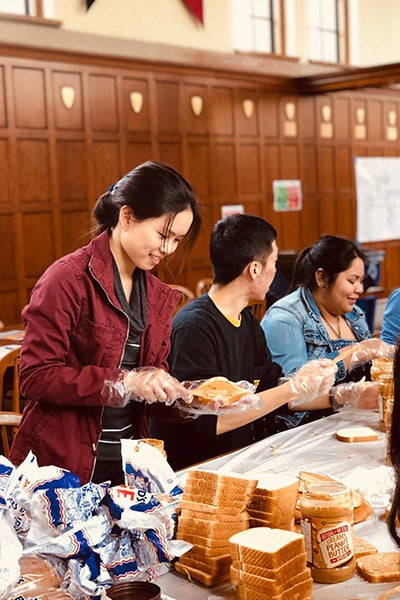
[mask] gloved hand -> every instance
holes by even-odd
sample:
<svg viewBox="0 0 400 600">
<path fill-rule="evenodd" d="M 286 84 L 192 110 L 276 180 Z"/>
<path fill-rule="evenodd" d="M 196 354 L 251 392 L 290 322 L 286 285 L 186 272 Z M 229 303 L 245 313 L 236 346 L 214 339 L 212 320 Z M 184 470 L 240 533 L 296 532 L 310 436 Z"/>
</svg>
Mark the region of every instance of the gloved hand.
<svg viewBox="0 0 400 600">
<path fill-rule="evenodd" d="M 379 381 L 366 381 L 363 377 L 360 381 L 343 383 L 335 386 L 331 389 L 330 394 L 332 407 L 336 412 L 347 406 L 363 409 L 374 409 L 378 408 L 379 385 Z"/>
<path fill-rule="evenodd" d="M 369 338 L 371 339 L 364 340 L 356 344 L 350 357 L 348 370 L 351 370 L 376 358 L 393 358 L 395 353 L 395 345 L 389 344 L 378 338 Z"/>
<path fill-rule="evenodd" d="M 106 404 L 110 406 L 119 407 L 125 407 L 130 400 L 143 401 L 147 403 L 160 402 L 170 405 L 174 403 L 177 399 L 181 399 L 185 402 L 190 403 L 192 399 L 190 392 L 176 379 L 162 369 L 154 367 L 143 367 L 124 372 L 123 376 L 117 381 L 106 381 L 103 389 L 103 393 L 106 397 Z"/>
<path fill-rule="evenodd" d="M 291 388 L 295 398 L 289 402 L 290 409 L 296 408 L 296 404 L 310 403 L 316 398 L 328 394 L 334 382 L 337 369 L 336 365 L 332 360 L 325 359 L 311 360 L 304 365 L 295 373 L 288 376 Z"/>
</svg>

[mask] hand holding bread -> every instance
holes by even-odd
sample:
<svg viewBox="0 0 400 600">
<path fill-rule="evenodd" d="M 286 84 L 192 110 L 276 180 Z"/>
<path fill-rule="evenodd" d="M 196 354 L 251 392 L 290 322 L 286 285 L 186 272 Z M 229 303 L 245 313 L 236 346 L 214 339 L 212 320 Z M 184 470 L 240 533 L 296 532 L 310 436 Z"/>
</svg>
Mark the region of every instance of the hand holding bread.
<svg viewBox="0 0 400 600">
<path fill-rule="evenodd" d="M 216 376 L 204 380 L 188 382 L 183 382 L 185 386 L 192 396 L 192 401 L 190 405 L 179 407 L 181 412 L 190 415 L 215 414 L 215 415 L 241 411 L 251 406 L 257 408 L 260 401 L 259 397 L 254 393 L 255 389 L 254 385 L 247 381 L 233 382 L 222 376 Z"/>
</svg>

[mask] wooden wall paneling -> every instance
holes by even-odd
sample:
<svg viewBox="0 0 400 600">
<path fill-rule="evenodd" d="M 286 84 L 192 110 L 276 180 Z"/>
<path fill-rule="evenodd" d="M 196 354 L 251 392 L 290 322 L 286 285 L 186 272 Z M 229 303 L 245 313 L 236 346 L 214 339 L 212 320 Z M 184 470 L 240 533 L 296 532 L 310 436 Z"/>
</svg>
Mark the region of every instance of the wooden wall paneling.
<svg viewBox="0 0 400 600">
<path fill-rule="evenodd" d="M 379 99 L 369 99 L 367 105 L 367 121 L 368 139 L 374 142 L 385 139 L 384 122 L 384 105 L 383 100 Z"/>
<path fill-rule="evenodd" d="M 150 133 L 150 112 L 149 89 L 148 81 L 144 78 L 138 78 L 124 76 L 122 80 L 122 95 L 123 99 L 122 106 L 122 110 L 123 126 L 126 132 L 133 132 Z"/>
<path fill-rule="evenodd" d="M 157 130 L 158 134 L 180 134 L 181 130 L 179 114 L 180 104 L 180 92 L 178 80 L 172 76 L 169 77 L 157 75 L 156 80 L 156 85 L 157 121 Z"/>
<path fill-rule="evenodd" d="M 234 108 L 233 89 L 227 86 L 221 87 L 223 86 L 213 85 L 210 90 L 210 129 L 214 136 L 230 136 L 234 134 Z"/>
<path fill-rule="evenodd" d="M 317 127 L 319 122 L 318 115 L 315 115 L 315 106 L 313 97 L 306 96 L 297 98 L 298 126 L 298 136 L 300 140 L 314 140 L 318 135 Z"/>
<path fill-rule="evenodd" d="M 263 91 L 260 97 L 260 129 L 264 138 L 269 138 L 276 139 L 279 135 L 279 126 L 280 122 L 279 117 L 279 95 L 275 93 L 270 93 Z"/>
<path fill-rule="evenodd" d="M 289 249 L 293 248 L 298 249 L 302 249 L 301 216 L 301 211 L 288 211 L 282 213 L 282 230 L 280 234 L 284 249 Z M 291 143 L 285 142 L 281 149 L 281 171 L 282 179 L 301 179 L 300 164 L 300 155 L 298 143 Z"/>
<path fill-rule="evenodd" d="M 83 99 L 82 101 L 82 81 L 81 74 L 76 72 L 60 71 L 52 71 L 52 84 L 55 128 L 58 130 L 73 130 L 83 132 L 84 128 Z"/>
<path fill-rule="evenodd" d="M 331 145 L 321 145 L 318 150 L 317 161 L 318 186 L 319 190 L 319 225 L 320 235 L 325 234 L 336 234 L 335 186 L 334 157 L 334 147 Z"/>
<path fill-rule="evenodd" d="M 353 129 L 352 127 L 354 124 L 352 112 L 352 104 L 350 98 L 342 93 L 333 95 L 332 101 L 333 111 L 332 110 L 333 120 L 334 136 L 337 141 L 347 141 L 347 142 L 353 138 Z"/>
<path fill-rule="evenodd" d="M 117 108 L 116 76 L 108 75 L 100 75 L 92 72 L 89 76 L 89 91 L 91 123 L 92 131 L 111 132 L 118 132 L 118 122 L 119 118 Z"/>
<path fill-rule="evenodd" d="M 212 194 L 211 165 L 209 141 L 202 138 L 196 139 L 191 136 L 188 141 L 186 147 L 187 178 L 197 195 L 200 197 L 210 198 Z"/>
<path fill-rule="evenodd" d="M 214 143 L 213 152 L 212 170 L 214 175 L 213 179 L 215 183 L 214 194 L 223 199 L 223 203 L 228 204 L 237 204 L 237 179 L 235 153 L 235 145 L 234 140 L 219 140 Z"/>
<path fill-rule="evenodd" d="M 11 246 L 15 268 L 13 282 L 8 282 L 4 295 L 2 293 L 2 309 L 5 315 L 0 315 L 4 323 L 14 323 L 20 321 L 20 310 L 25 302 L 25 277 L 23 259 L 23 243 L 21 209 L 19 194 L 18 183 L 20 176 L 17 155 L 17 135 L 15 121 L 14 98 L 14 74 L 12 61 L 4 61 L 3 70 L 4 93 L 6 121 L 3 133 L 4 139 L 7 140 L 6 145 L 7 156 L 2 168 L 7 168 L 7 173 L 4 182 L 4 193 L 7 189 L 9 204 L 5 214 L 11 215 L 11 223 L 7 220 L 1 220 L 0 238 L 7 239 L 8 235 L 7 230 L 9 226 L 12 233 Z M 0 286 L 2 280 L 3 270 L 0 270 Z M 13 315 L 12 321 L 7 320 L 9 314 Z M 18 317 L 14 318 L 16 313 Z"/>
<path fill-rule="evenodd" d="M 51 208 L 38 210 L 30 209 L 23 212 L 22 219 L 24 242 L 24 269 L 27 286 L 33 286 L 36 281 L 42 274 L 47 267 L 54 261 L 55 253 L 53 233 L 53 216 Z"/>
<path fill-rule="evenodd" d="M 92 143 L 92 151 L 91 162 L 95 173 L 94 188 L 96 200 L 102 194 L 108 190 L 110 186 L 118 181 L 121 175 L 120 146 L 118 140 L 109 140 L 95 139 Z M 86 171 L 81 169 L 79 185 L 79 194 L 82 201 L 84 200 L 83 193 L 87 193 Z M 85 156 L 81 157 L 82 166 L 85 167 Z M 81 150 L 84 150 L 83 146 Z"/>
<path fill-rule="evenodd" d="M 61 233 L 62 255 L 65 255 L 71 253 L 79 247 L 88 243 L 91 237 L 91 231 L 94 224 L 92 220 L 91 215 L 87 209 L 75 209 L 71 207 L 67 210 L 61 209 L 60 217 L 61 227 Z"/>
<path fill-rule="evenodd" d="M 303 142 L 301 146 L 300 156 L 301 166 L 301 176 L 303 200 L 303 206 L 301 214 L 301 237 L 302 241 L 301 246 L 304 247 L 314 244 L 319 236 L 319 192 L 317 186 L 316 159 L 318 150 L 316 144 L 311 142 L 307 143 Z"/>
<path fill-rule="evenodd" d="M 181 111 L 182 127 L 184 134 L 192 136 L 197 135 L 205 135 L 209 134 L 209 110 L 208 85 L 200 85 L 196 83 L 189 82 L 182 85 L 182 107 Z"/>
<path fill-rule="evenodd" d="M 259 136 L 260 132 L 259 121 L 259 95 L 257 90 L 249 88 L 250 89 L 238 88 L 235 93 L 235 105 L 234 118 L 235 134 L 238 136 Z"/>
<path fill-rule="evenodd" d="M 154 160 L 155 158 L 152 148 L 151 140 L 142 141 L 130 140 L 126 142 L 125 150 L 125 154 L 126 170 L 128 172 L 136 166 L 148 160 Z"/>
<path fill-rule="evenodd" d="M 259 143 L 247 143 L 243 141 L 238 145 L 236 154 L 237 156 L 237 174 L 239 197 L 245 199 L 247 195 L 261 194 L 262 189 L 261 182 L 260 151 Z"/>
<path fill-rule="evenodd" d="M 0 128 L 3 128 L 7 126 L 7 113 L 6 109 L 5 90 L 4 71 L 4 67 L 0 65 Z"/>
<path fill-rule="evenodd" d="M 282 243 L 281 231 L 282 231 L 282 212 L 276 212 L 273 207 L 273 181 L 281 178 L 280 171 L 280 145 L 276 142 L 274 143 L 265 143 L 263 155 L 264 161 L 262 168 L 263 176 L 265 179 L 265 191 L 266 213 L 265 217 L 267 221 L 273 225 L 278 232 L 278 245 L 283 248 Z"/>
<path fill-rule="evenodd" d="M 47 126 L 47 114 L 45 108 L 45 93 L 44 66 L 39 64 L 37 68 L 25 66 L 16 66 L 12 68 L 13 86 L 13 105 L 15 117 L 15 123 L 17 128 L 38 129 L 45 129 Z"/>
</svg>

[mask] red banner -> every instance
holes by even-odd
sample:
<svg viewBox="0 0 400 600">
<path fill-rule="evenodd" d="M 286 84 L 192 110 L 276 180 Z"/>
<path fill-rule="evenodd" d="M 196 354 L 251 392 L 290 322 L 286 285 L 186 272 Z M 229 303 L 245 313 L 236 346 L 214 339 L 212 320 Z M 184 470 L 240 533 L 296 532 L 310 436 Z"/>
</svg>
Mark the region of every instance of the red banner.
<svg viewBox="0 0 400 600">
<path fill-rule="evenodd" d="M 203 0 L 183 0 L 184 3 L 187 7 L 198 20 L 203 24 Z"/>
</svg>

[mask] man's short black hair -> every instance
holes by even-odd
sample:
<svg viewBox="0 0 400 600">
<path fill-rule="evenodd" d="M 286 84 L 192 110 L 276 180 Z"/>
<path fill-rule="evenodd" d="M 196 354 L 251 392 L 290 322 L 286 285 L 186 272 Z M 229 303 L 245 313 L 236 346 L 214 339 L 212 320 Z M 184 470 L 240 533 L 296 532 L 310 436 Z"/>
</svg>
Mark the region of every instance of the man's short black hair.
<svg viewBox="0 0 400 600">
<path fill-rule="evenodd" d="M 213 277 L 214 283 L 225 285 L 239 277 L 247 265 L 254 260 L 265 261 L 272 250 L 272 244 L 276 238 L 277 233 L 273 226 L 260 217 L 246 214 L 233 214 L 217 222 L 212 231 L 210 242 L 210 257 L 213 270 Z"/>
</svg>

